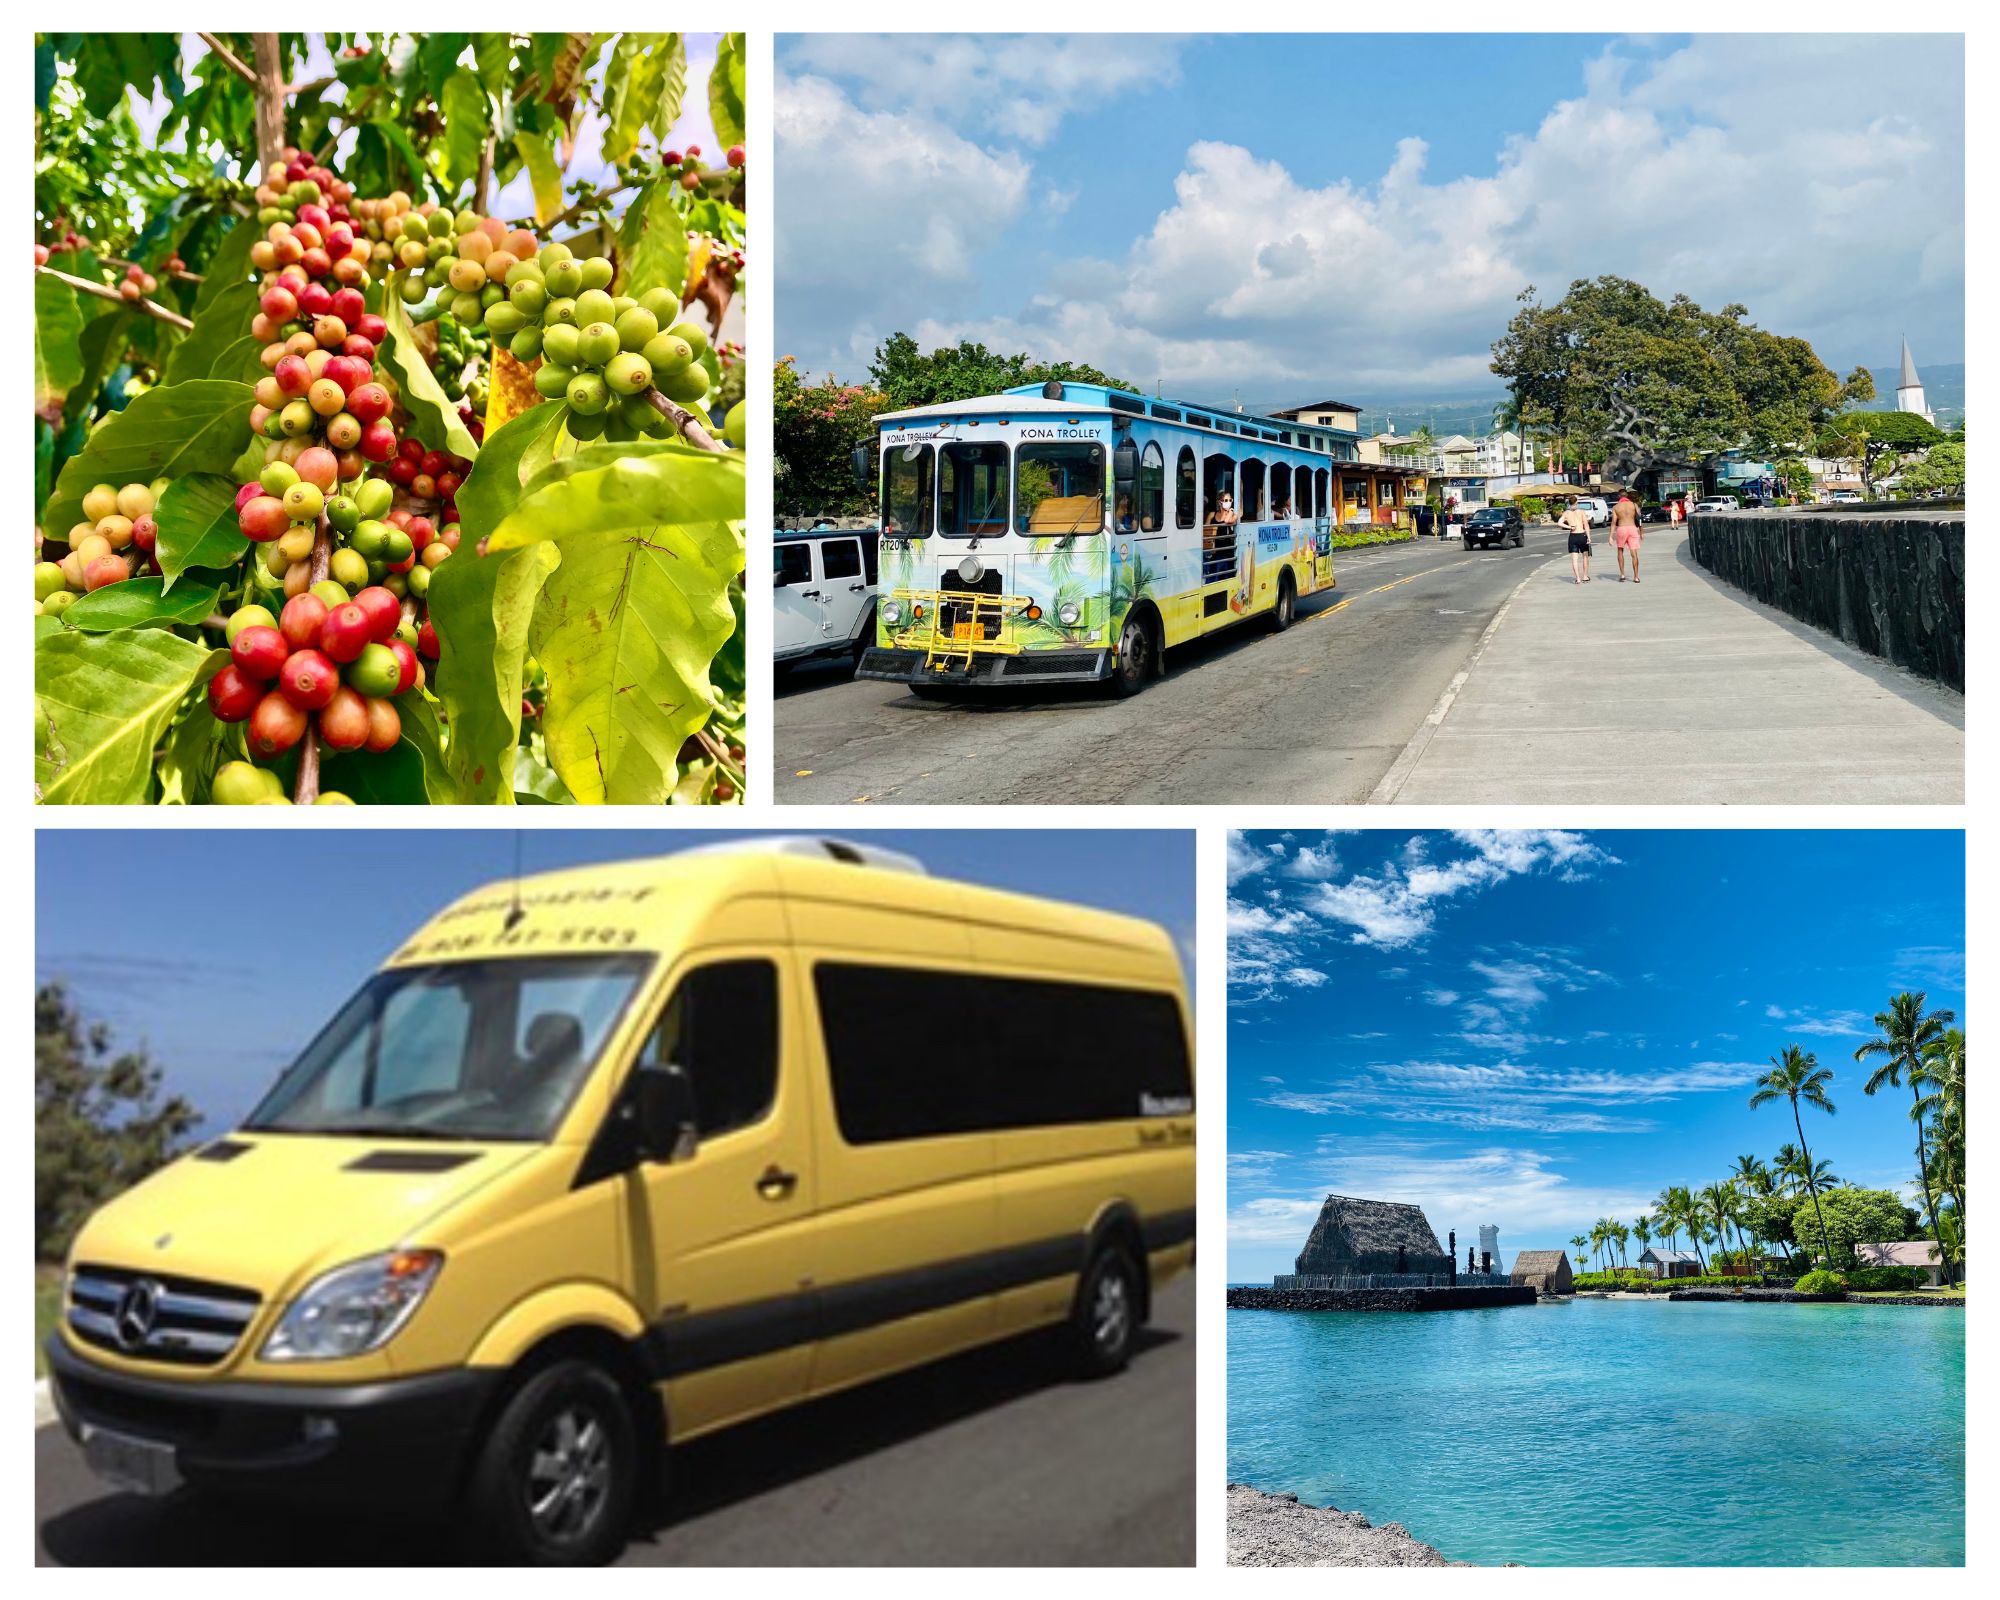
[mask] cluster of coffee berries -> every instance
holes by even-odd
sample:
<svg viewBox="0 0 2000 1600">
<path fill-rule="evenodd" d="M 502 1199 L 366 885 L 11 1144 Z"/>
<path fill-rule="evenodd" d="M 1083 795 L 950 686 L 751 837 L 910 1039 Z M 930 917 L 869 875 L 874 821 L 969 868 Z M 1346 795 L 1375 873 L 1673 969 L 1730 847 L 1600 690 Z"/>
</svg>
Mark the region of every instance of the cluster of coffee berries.
<svg viewBox="0 0 2000 1600">
<path fill-rule="evenodd" d="M 490 357 L 491 341 L 489 332 L 482 326 L 469 326 L 448 315 L 436 320 L 437 348 L 432 368 L 445 394 L 455 402 L 468 401 L 475 407 L 483 407 L 487 398 L 486 365 Z"/>
<path fill-rule="evenodd" d="M 401 600 L 385 586 L 367 586 L 353 593 L 329 580 L 287 600 L 278 615 L 260 605 L 241 606 L 229 619 L 226 632 L 231 659 L 210 681 L 207 692 L 210 709 L 224 723 L 247 723 L 246 742 L 253 757 L 275 758 L 294 748 L 313 725 L 323 746 L 332 751 L 388 751 L 400 741 L 401 719 L 393 700 L 422 682 L 423 673 Z"/>
<path fill-rule="evenodd" d="M 83 498 L 84 518 L 72 527 L 68 536 L 69 551 L 58 561 L 38 561 L 34 574 L 38 614 L 59 615 L 80 594 L 126 580 L 137 570 L 159 571 L 155 556 L 157 532 L 153 514 L 162 485 L 128 484 L 121 488 L 107 483 L 94 486 Z"/>
<path fill-rule="evenodd" d="M 311 206 L 325 210 L 332 222 L 351 223 L 348 205 L 352 198 L 352 187 L 294 147 L 286 147 L 282 152 L 279 170 L 267 173 L 255 192 L 258 224 L 268 227 L 279 222 L 307 220 L 305 208 Z M 271 263 L 259 261 L 253 252 L 252 263 L 261 271 L 271 270 Z"/>
<path fill-rule="evenodd" d="M 455 213 L 428 203 L 413 207 L 401 192 L 371 206 L 365 224 L 381 241 L 373 247 L 397 275 L 398 291 L 405 302 L 414 305 L 439 292 L 441 307 L 467 328 L 480 325 L 485 308 L 501 300 L 508 271 L 523 258 L 532 258 L 539 247 L 533 234 L 469 210 Z"/>
<path fill-rule="evenodd" d="M 430 572 L 457 547 L 454 507 L 453 524 L 440 531 L 429 518 L 393 508 L 396 480 L 415 485 L 426 481 L 417 468 L 425 458 L 421 446 L 410 440 L 417 457 L 399 453 L 391 463 L 391 477 L 363 479 L 348 491 L 338 485 L 335 455 L 324 447 L 310 446 L 293 460 L 267 462 L 257 481 L 241 486 L 237 496 L 238 527 L 245 537 L 267 548 L 254 573 L 261 588 L 295 598 L 313 584 L 312 561 L 323 518 L 328 545 L 326 578 L 351 590 L 372 584 L 386 586 L 396 598 L 426 594 Z M 446 470 L 441 486 L 455 494 L 459 474 Z M 445 464 L 456 460 L 435 452 Z"/>
<path fill-rule="evenodd" d="M 157 279 L 135 262 L 127 266 L 125 277 L 116 285 L 121 298 L 129 302 L 139 300 L 156 292 L 158 287 Z"/>
<path fill-rule="evenodd" d="M 233 805 L 290 805 L 294 803 L 286 792 L 276 771 L 243 760 L 224 762 L 217 770 L 211 783 L 210 798 L 212 804 Z M 314 803 L 318 805 L 353 805 L 352 798 L 329 789 L 320 793 Z"/>
<path fill-rule="evenodd" d="M 662 152 L 661 161 L 663 168 L 671 170 L 678 169 L 678 180 L 685 189 L 692 191 L 699 188 L 702 180 L 700 166 L 701 148 L 697 145 L 691 145 L 685 151 L 667 150 Z M 733 147 L 734 153 L 740 156 L 741 147 Z M 741 165 L 739 159 L 731 165 Z"/>
</svg>

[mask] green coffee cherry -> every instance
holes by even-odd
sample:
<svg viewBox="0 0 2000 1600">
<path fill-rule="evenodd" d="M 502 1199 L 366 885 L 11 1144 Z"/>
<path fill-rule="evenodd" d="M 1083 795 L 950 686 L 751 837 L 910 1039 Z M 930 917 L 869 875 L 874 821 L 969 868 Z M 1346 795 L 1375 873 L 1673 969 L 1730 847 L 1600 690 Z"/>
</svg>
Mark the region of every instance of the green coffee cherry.
<svg viewBox="0 0 2000 1600">
<path fill-rule="evenodd" d="M 619 352 L 610 359 L 604 369 L 605 380 L 609 387 L 621 395 L 634 395 L 651 386 L 652 373 L 643 356 L 629 350 Z"/>
<path fill-rule="evenodd" d="M 615 315 L 611 298 L 602 288 L 587 288 L 575 297 L 575 319 L 579 326 L 588 326 L 594 323 L 612 324 Z"/>
<path fill-rule="evenodd" d="M 663 333 L 648 341 L 641 352 L 652 369 L 656 382 L 679 376 L 687 371 L 695 359 L 694 352 L 686 340 L 673 333 Z"/>
<path fill-rule="evenodd" d="M 554 323 L 544 327 L 542 331 L 542 352 L 546 359 L 560 365 L 573 367 L 578 364 L 578 349 L 581 332 L 574 324 Z"/>
<path fill-rule="evenodd" d="M 572 367 L 547 360 L 534 374 L 534 385 L 538 393 L 547 398 L 554 399 L 563 397 L 575 372 Z"/>
<path fill-rule="evenodd" d="M 520 329 L 509 341 L 509 350 L 517 360 L 524 362 L 531 361 L 543 354 L 545 343 L 545 333 L 543 327 L 531 325 Z"/>
<path fill-rule="evenodd" d="M 571 409 L 587 415 L 595 415 L 604 411 L 610 403 L 610 390 L 603 377 L 594 372 L 583 371 L 571 378 L 566 390 L 565 397 Z"/>
<path fill-rule="evenodd" d="M 659 333 L 658 318 L 650 311 L 635 305 L 618 314 L 615 324 L 621 349 L 638 353 Z"/>
<path fill-rule="evenodd" d="M 601 368 L 620 351 L 618 332 L 613 325 L 604 321 L 594 321 L 582 326 L 578 341 L 577 357 L 581 365 L 592 368 Z M 578 305 L 580 311 L 584 301 L 579 298 Z"/>
</svg>

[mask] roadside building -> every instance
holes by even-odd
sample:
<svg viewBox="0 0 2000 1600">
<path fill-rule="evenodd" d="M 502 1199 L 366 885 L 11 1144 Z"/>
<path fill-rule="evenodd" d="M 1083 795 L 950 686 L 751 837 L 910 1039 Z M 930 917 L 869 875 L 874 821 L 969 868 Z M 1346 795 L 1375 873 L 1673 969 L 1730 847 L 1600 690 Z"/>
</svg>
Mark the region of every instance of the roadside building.
<svg viewBox="0 0 2000 1600">
<path fill-rule="evenodd" d="M 1942 1283 L 1942 1267 L 1935 1242 L 1926 1240 L 1855 1245 L 1856 1259 L 1862 1267 L 1911 1267 L 1926 1271 L 1928 1285 L 1935 1288 Z"/>
<path fill-rule="evenodd" d="M 1650 1247 L 1641 1253 L 1640 1264 L 1657 1279 L 1697 1276 L 1701 1270 L 1701 1261 L 1694 1252 L 1658 1247 Z"/>
<path fill-rule="evenodd" d="M 1274 411 L 1269 414 L 1278 419 L 1293 421 L 1353 434 L 1358 437 L 1361 407 L 1335 400 L 1326 400 Z"/>
<path fill-rule="evenodd" d="M 1510 1280 L 1513 1285 L 1533 1287 L 1539 1296 L 1569 1295 L 1574 1292 L 1574 1279 L 1568 1256 L 1560 1250 L 1521 1251 L 1516 1257 Z"/>
</svg>

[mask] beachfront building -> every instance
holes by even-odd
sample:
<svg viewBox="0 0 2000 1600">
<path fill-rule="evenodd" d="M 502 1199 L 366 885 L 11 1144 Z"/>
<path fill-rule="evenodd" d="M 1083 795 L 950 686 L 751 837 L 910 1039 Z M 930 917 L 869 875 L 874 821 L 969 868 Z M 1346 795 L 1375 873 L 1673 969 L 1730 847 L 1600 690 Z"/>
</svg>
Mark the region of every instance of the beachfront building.
<svg viewBox="0 0 2000 1600">
<path fill-rule="evenodd" d="M 1697 1276 L 1701 1270 L 1701 1261 L 1694 1252 L 1658 1247 L 1649 1247 L 1640 1256 L 1640 1265 L 1658 1279 Z"/>
<path fill-rule="evenodd" d="M 1347 1280 L 1377 1276 L 1452 1275 L 1455 1263 L 1440 1243 L 1420 1206 L 1329 1194 L 1303 1248 L 1295 1260 L 1295 1273 L 1312 1279 Z"/>
<path fill-rule="evenodd" d="M 1928 1287 L 1939 1287 L 1942 1281 L 1942 1267 L 1935 1242 L 1928 1240 L 1859 1244 L 1855 1246 L 1856 1259 L 1862 1267 L 1914 1267 L 1926 1271 Z"/>
<path fill-rule="evenodd" d="M 1521 1251 L 1516 1257 L 1510 1280 L 1513 1285 L 1534 1288 L 1539 1296 L 1569 1295 L 1574 1292 L 1574 1279 L 1568 1256 L 1560 1250 Z"/>
</svg>

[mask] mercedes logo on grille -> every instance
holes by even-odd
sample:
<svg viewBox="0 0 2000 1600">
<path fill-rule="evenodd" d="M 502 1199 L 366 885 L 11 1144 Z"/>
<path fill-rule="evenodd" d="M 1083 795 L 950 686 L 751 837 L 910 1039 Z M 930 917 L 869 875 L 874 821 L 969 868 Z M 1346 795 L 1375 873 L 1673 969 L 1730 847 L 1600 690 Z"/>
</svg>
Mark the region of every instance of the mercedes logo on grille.
<svg viewBox="0 0 2000 1600">
<path fill-rule="evenodd" d="M 120 1347 L 128 1351 L 141 1348 L 146 1344 L 154 1328 L 162 1287 L 156 1280 L 141 1278 L 132 1282 L 121 1296 L 114 1318 L 116 1336 Z"/>
</svg>

